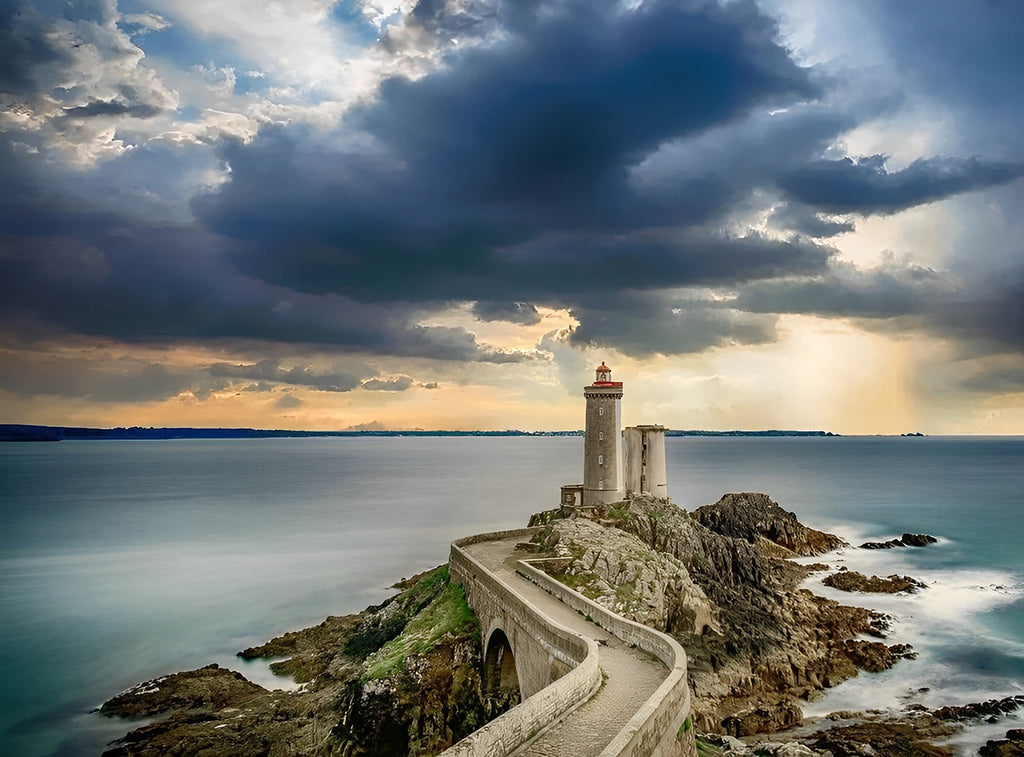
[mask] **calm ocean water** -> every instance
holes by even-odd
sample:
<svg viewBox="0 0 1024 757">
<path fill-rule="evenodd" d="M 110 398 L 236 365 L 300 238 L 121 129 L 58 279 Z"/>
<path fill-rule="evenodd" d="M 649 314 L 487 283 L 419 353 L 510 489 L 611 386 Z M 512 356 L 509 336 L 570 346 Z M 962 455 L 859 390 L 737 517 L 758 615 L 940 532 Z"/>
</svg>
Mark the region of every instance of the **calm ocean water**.
<svg viewBox="0 0 1024 757">
<path fill-rule="evenodd" d="M 580 479 L 582 438 L 397 438 L 0 444 L 0 666 L 0 755 L 94 755 L 129 727 L 89 712 L 133 682 L 217 661 L 267 685 L 285 687 L 260 664 L 237 661 L 234 652 L 283 632 L 380 601 L 395 580 L 444 562 L 451 539 L 476 532 L 524 525 L 530 513 L 558 505 L 558 485 Z M 726 491 L 763 491 L 811 525 L 833 531 L 856 543 L 922 530 L 942 538 L 933 548 L 880 551 L 846 550 L 832 561 L 877 574 L 907 573 L 930 583 L 920 595 L 872 600 L 895 618 L 892 639 L 914 643 L 921 655 L 880 675 L 862 675 L 836 689 L 809 713 L 916 701 L 935 706 L 1024 692 L 1024 438 L 688 438 L 668 440 L 670 494 L 687 509 L 715 501 Z M 1022 722 L 1018 720 L 970 730 L 955 743 L 965 755 L 979 744 Z"/>
</svg>

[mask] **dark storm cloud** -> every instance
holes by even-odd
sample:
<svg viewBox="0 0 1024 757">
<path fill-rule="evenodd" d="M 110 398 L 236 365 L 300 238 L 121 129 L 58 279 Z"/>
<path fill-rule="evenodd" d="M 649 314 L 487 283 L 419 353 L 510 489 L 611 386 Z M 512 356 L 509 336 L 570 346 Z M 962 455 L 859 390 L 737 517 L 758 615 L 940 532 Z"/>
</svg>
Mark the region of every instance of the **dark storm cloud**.
<svg viewBox="0 0 1024 757">
<path fill-rule="evenodd" d="M 965 3 L 958 0 L 935 0 L 924 9 L 911 3 L 895 3 L 884 0 L 871 0 L 863 6 L 871 10 L 874 28 L 898 67 L 907 87 L 951 106 L 951 111 L 962 125 L 958 132 L 959 140 L 968 150 L 1014 160 L 1021 159 L 1020 124 L 1024 114 L 1024 91 L 1020 72 L 1024 70 L 1024 47 L 1020 44 L 1024 29 L 1024 4 L 1010 0 Z"/>
<path fill-rule="evenodd" d="M 164 400 L 185 391 L 192 391 L 201 399 L 224 386 L 226 382 L 211 379 L 200 371 L 191 369 L 181 369 L 130 359 L 98 360 L 76 357 L 69 358 L 38 354 L 8 354 L 6 360 L 0 360 L 0 389 L 24 397 L 43 395 L 86 399 L 99 402 L 131 402 Z"/>
<path fill-rule="evenodd" d="M 52 23 L 32 8 L 24 6 L 12 0 L 0 0 L 0 92 L 11 94 L 20 94 L 34 91 L 35 74 L 39 67 L 57 63 L 61 61 L 68 62 L 69 58 L 65 51 L 55 47 L 47 36 Z"/>
<path fill-rule="evenodd" d="M 87 104 L 63 109 L 63 115 L 68 118 L 90 118 L 100 116 L 108 116 L 125 115 L 137 118 L 152 118 L 167 109 L 165 105 L 159 105 L 147 102 L 142 98 L 135 88 L 127 85 L 123 85 L 119 88 L 119 97 L 107 100 L 92 98 Z"/>
<path fill-rule="evenodd" d="M 734 306 L 750 312 L 814 314 L 829 317 L 848 317 L 885 319 L 924 313 L 934 304 L 954 298 L 960 294 L 958 282 L 929 268 L 890 257 L 883 264 L 875 268 L 863 270 L 848 264 L 835 263 L 819 275 L 808 277 L 795 277 L 751 283 L 740 288 Z"/>
<path fill-rule="evenodd" d="M 643 292 L 619 292 L 609 296 L 594 296 L 572 307 L 571 311 L 581 324 L 567 336 L 571 344 L 586 346 L 613 344 L 623 353 L 640 357 L 656 353 L 666 354 L 699 352 L 712 347 L 769 343 L 776 338 L 776 316 L 739 311 L 722 302 L 683 299 L 663 293 Z"/>
<path fill-rule="evenodd" d="M 177 228 L 117 229 L 110 232 L 48 237 L 0 234 L 0 318 L 9 323 L 40 321 L 59 331 L 107 337 L 130 342 L 171 342 L 190 339 L 241 339 L 327 345 L 375 353 L 470 361 L 491 361 L 492 353 L 463 328 L 416 325 L 417 309 L 396 303 L 376 305 L 361 303 L 334 295 L 316 296 L 294 292 L 240 275 L 223 260 L 224 240 L 198 230 Z"/>
<path fill-rule="evenodd" d="M 957 340 L 962 351 L 975 357 L 1007 353 L 1024 354 L 1024 266 L 1019 265 L 978 281 L 966 281 L 948 272 L 932 270 L 909 261 L 889 257 L 879 267 L 863 270 L 848 265 L 832 264 L 826 273 L 811 277 L 794 277 L 772 281 L 754 282 L 739 288 L 731 306 L 752 313 L 799 313 L 811 315 L 857 319 L 868 328 L 897 333 L 922 330 L 931 334 Z M 1004 371 L 992 377 L 991 381 L 1006 383 L 1013 374 Z M 978 386 L 987 379 L 981 373 L 973 382 Z"/>
<path fill-rule="evenodd" d="M 348 370 L 319 371 L 309 366 L 282 367 L 277 361 L 267 359 L 253 364 L 235 364 L 221 363 L 210 366 L 209 371 L 212 376 L 246 379 L 257 379 L 261 381 L 303 386 L 330 392 L 346 392 L 358 387 L 367 376 L 373 375 L 377 371 L 365 365 L 356 363 Z"/>
<path fill-rule="evenodd" d="M 816 89 L 773 40 L 774 26 L 750 2 L 725 6 L 654 3 L 626 13 L 582 2 L 509 14 L 506 41 L 452 55 L 445 67 L 414 81 L 395 78 L 384 83 L 378 99 L 349 117 L 373 137 L 376 152 L 335 153 L 291 130 L 266 130 L 254 145 L 230 147 L 224 156 L 233 170 L 231 184 L 194 204 L 203 221 L 224 234 L 264 243 L 237 260 L 248 272 L 288 286 L 311 291 L 335 291 L 363 299 L 428 300 L 438 298 L 523 301 L 535 292 L 609 286 L 608 282 L 646 286 L 699 279 L 715 269 L 726 279 L 738 272 L 722 262 L 731 256 L 744 276 L 748 250 L 704 263 L 675 242 L 657 243 L 629 238 L 654 223 L 707 220 L 723 210 L 731 194 L 707 206 L 707 187 L 693 189 L 695 211 L 688 210 L 688 195 L 659 207 L 636 195 L 629 185 L 628 168 L 666 140 L 695 133 L 772 102 L 812 96 Z M 547 240 L 555 235 L 569 246 L 552 257 Z M 765 245 L 768 266 L 779 261 Z"/>
<path fill-rule="evenodd" d="M 413 379 L 407 376 L 402 376 L 391 379 L 371 379 L 362 383 L 361 388 L 372 391 L 401 392 L 407 390 L 413 386 Z"/>
<path fill-rule="evenodd" d="M 479 301 L 473 304 L 472 311 L 477 318 L 483 321 L 502 321 L 527 325 L 532 325 L 540 322 L 541 318 L 536 307 L 530 303 L 499 301 Z"/>
<path fill-rule="evenodd" d="M 774 229 L 783 231 L 790 230 L 815 238 L 826 238 L 853 231 L 856 225 L 851 221 L 830 219 L 808 207 L 798 204 L 786 203 L 774 210 L 769 220 L 769 226 Z"/>
<path fill-rule="evenodd" d="M 649 3 L 629 12 L 572 1 L 555 7 L 531 3 L 502 8 L 498 16 L 505 40 L 449 54 L 445 66 L 419 79 L 386 80 L 377 99 L 347 117 L 369 137 L 374 149 L 345 153 L 295 129 L 265 130 L 254 144 L 226 149 L 233 180 L 218 193 L 196 200 L 194 210 L 214 230 L 250 243 L 236 262 L 251 275 L 302 291 L 335 292 L 363 302 L 473 300 L 480 319 L 530 317 L 506 302 L 569 306 L 581 321 L 576 340 L 641 350 L 684 351 L 712 344 L 762 342 L 774 333 L 769 319 L 712 309 L 690 316 L 694 339 L 679 338 L 675 315 L 645 332 L 642 307 L 633 317 L 624 308 L 615 328 L 598 323 L 599 311 L 579 304 L 579 294 L 725 284 L 823 272 L 833 250 L 805 241 L 850 232 L 853 222 L 830 214 L 884 214 L 1011 180 L 1022 173 L 1020 164 L 968 158 L 929 158 L 889 173 L 880 157 L 823 161 L 820 153 L 843 131 L 898 104 L 900 98 L 875 98 L 865 115 L 806 104 L 832 85 L 799 68 L 775 42 L 776 27 L 752 3 L 704 4 Z M 773 228 L 798 234 L 785 242 L 752 235 L 722 235 L 714 227 L 758 189 L 784 192 L 791 200 L 772 217 Z M 445 21 L 437 3 L 418 7 L 419 21 L 439 36 Z M 478 12 L 452 24 L 489 25 L 495 18 Z"/>
<path fill-rule="evenodd" d="M 685 352 L 729 344 L 756 344 L 774 338 L 774 313 L 803 312 L 888 319 L 917 313 L 937 327 L 977 323 L 1009 341 L 1016 326 L 1001 324 L 993 309 L 1010 307 L 1007 285 L 968 301 L 983 306 L 957 317 L 952 296 L 945 311 L 902 279 L 838 277 L 828 264 L 834 250 L 808 240 L 845 233 L 852 222 L 829 216 L 883 214 L 1011 180 L 1022 173 L 1017 157 L 924 159 L 890 173 L 879 158 L 823 160 L 843 134 L 899 104 L 899 97 L 847 106 L 832 80 L 795 64 L 777 40 L 775 24 L 751 2 L 648 2 L 633 10 L 586 2 L 445 3 L 423 0 L 382 49 L 396 52 L 420 39 L 467 39 L 435 70 L 417 79 L 391 78 L 331 134 L 298 124 L 267 126 L 252 143 L 225 142 L 219 151 L 231 171 L 227 183 L 192 203 L 199 225 L 148 225 L 127 194 L 179 194 L 196 183 L 195 147 L 139 148 L 94 170 L 95 184 L 51 170 L 47 157 L 20 154 L 9 137 L 0 137 L 0 315 L 9 323 L 39 322 L 59 330 L 137 342 L 234 339 L 325 345 L 366 353 L 502 363 L 539 359 L 536 353 L 491 349 L 463 328 L 419 325 L 425 311 L 471 300 L 477 319 L 537 323 L 537 305 L 569 308 L 580 322 L 572 343 L 617 346 L 634 354 Z M 105 120 L 147 119 L 176 105 L 178 97 L 142 66 L 139 48 L 112 24 L 113 4 L 73 3 L 64 9 L 77 35 L 53 35 L 53 20 L 0 0 L 0 82 L 27 103 L 42 103 L 72 71 L 75 85 L 58 93 L 51 127 L 106 128 Z M 368 378 L 358 370 L 307 375 L 270 363 L 221 377 L 345 390 Z M 762 193 L 777 202 L 769 227 L 786 233 L 784 241 L 734 229 Z M 666 291 L 694 285 L 742 290 L 735 303 L 679 301 Z M 964 47 L 961 86 L 977 85 L 982 75 Z M 914 37 L 906 55 L 927 57 L 929 41 Z"/>
<path fill-rule="evenodd" d="M 904 169 L 890 173 L 885 167 L 887 156 L 876 155 L 855 160 L 849 158 L 809 164 L 780 177 L 777 183 L 790 197 L 819 209 L 835 213 L 888 214 L 964 192 L 1005 183 L 1024 175 L 1024 164 L 983 161 L 976 158 L 960 159 L 949 158 L 916 160 Z"/>
</svg>

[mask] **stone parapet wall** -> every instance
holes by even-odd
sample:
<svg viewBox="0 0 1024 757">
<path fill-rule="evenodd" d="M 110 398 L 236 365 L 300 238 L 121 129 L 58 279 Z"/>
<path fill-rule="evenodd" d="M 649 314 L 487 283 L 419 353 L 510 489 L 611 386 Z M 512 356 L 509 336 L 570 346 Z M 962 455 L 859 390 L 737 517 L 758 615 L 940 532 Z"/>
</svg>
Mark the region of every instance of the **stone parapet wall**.
<svg viewBox="0 0 1024 757">
<path fill-rule="evenodd" d="M 519 573 L 569 606 L 592 618 L 595 623 L 623 640 L 657 657 L 669 668 L 669 676 L 603 752 L 600 757 L 696 757 L 696 749 L 690 714 L 690 693 L 688 684 L 685 652 L 676 640 L 665 634 L 620 616 L 562 584 L 530 563 L 535 561 L 519 561 Z"/>
<path fill-rule="evenodd" d="M 517 626 L 529 631 L 537 648 L 536 661 L 520 660 L 521 652 L 517 654 L 517 667 L 542 664 L 549 672 L 559 666 L 571 668 L 557 679 L 549 682 L 518 705 L 441 753 L 446 757 L 504 757 L 559 720 L 592 696 L 600 687 L 602 681 L 596 642 L 577 635 L 530 606 L 528 602 L 461 548 L 472 544 L 514 536 L 531 537 L 538 528 L 482 534 L 458 540 L 452 544 L 449 566 L 452 580 L 463 585 L 468 601 L 482 620 L 481 625 L 495 626 L 495 618 L 502 618 L 498 626 L 508 630 Z M 490 628 L 484 627 L 485 641 Z"/>
</svg>

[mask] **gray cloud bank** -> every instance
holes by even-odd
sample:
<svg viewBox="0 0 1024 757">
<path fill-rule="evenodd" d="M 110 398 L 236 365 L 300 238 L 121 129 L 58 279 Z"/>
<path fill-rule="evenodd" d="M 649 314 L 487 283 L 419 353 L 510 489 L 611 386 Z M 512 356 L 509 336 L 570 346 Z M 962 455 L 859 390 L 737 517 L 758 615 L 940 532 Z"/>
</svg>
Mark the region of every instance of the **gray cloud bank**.
<svg viewBox="0 0 1024 757">
<path fill-rule="evenodd" d="M 252 142 L 223 139 L 216 155 L 230 171 L 224 184 L 194 194 L 194 222 L 155 223 L 131 204 L 102 201 L 109 184 L 183 170 L 190 157 L 144 145 L 115 159 L 120 171 L 96 168 L 96 186 L 78 178 L 66 186 L 22 125 L 0 137 L 0 167 L 9 189 L 0 200 L 0 316 L 8 333 L 75 333 L 136 342 L 243 340 L 316 345 L 369 354 L 496 362 L 536 359 L 483 346 L 465 329 L 417 324 L 423 313 L 453 302 L 471 302 L 479 320 L 537 324 L 539 305 L 568 308 L 579 321 L 572 344 L 611 346 L 630 354 L 698 352 L 709 347 L 771 342 L 780 312 L 864 318 L 992 344 L 991 350 L 1024 350 L 1020 249 L 1007 273 L 986 279 L 895 263 L 864 273 L 837 264 L 827 240 L 854 228 L 860 220 L 1007 184 L 1021 176 L 1024 157 L 1004 136 L 1007 119 L 1023 117 L 1020 47 L 1003 43 L 1023 31 L 1020 12 L 1003 4 L 957 5 L 946 20 L 929 11 L 927 40 L 911 25 L 883 30 L 892 58 L 923 64 L 945 54 L 946 80 L 925 73 L 891 85 L 896 95 L 858 97 L 856 74 L 800 66 L 781 43 L 776 22 L 751 1 L 678 3 L 653 0 L 632 9 L 586 2 L 473 4 L 470 13 L 452 15 L 425 1 L 406 19 L 404 40 L 477 36 L 472 44 L 451 48 L 426 76 L 385 80 L 375 98 L 349 111 L 333 133 L 295 123 L 266 126 Z M 105 119 L 116 126 L 177 108 L 176 94 L 140 62 L 139 53 L 169 22 L 147 22 L 148 33 L 129 42 L 102 3 L 57 20 L 25 6 L 0 1 L 0 81 L 4 102 L 36 106 L 54 93 L 61 74 L 78 73 L 74 91 L 64 89 L 49 129 L 66 142 L 89 122 Z M 901 86 L 974 109 L 964 122 L 983 131 L 986 108 L 995 115 L 987 141 L 975 134 L 963 144 L 992 153 L 923 157 L 892 171 L 882 155 L 836 155 L 835 144 L 849 130 L 896 111 L 906 95 Z M 268 362 L 246 367 L 213 366 L 210 378 L 281 382 L 331 391 L 408 389 L 414 380 L 377 377 L 362 368 L 316 375 Z M 1004 58 L 989 93 L 977 89 L 982 67 L 961 31 L 981 29 Z M 83 60 L 75 43 L 96 50 L 102 75 L 82 77 Z M 880 26 L 908 11 L 869 5 Z M 679 294 L 695 287 L 726 295 L 706 297 Z M 396 51 L 404 42 L 384 36 L 379 48 Z M 744 218 L 759 214 L 768 219 L 759 232 Z"/>
</svg>

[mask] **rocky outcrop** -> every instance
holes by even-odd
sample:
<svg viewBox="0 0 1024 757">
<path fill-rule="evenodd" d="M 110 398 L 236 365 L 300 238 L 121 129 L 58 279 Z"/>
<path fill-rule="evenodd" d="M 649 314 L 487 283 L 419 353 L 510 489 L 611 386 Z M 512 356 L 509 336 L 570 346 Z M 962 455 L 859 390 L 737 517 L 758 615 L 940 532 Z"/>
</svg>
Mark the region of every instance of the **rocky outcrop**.
<svg viewBox="0 0 1024 757">
<path fill-rule="evenodd" d="M 177 673 L 138 684 L 107 701 L 101 706 L 100 711 L 103 715 L 130 718 L 142 718 L 176 711 L 218 709 L 237 706 L 269 693 L 266 689 L 249 681 L 238 672 L 228 670 L 213 664 L 197 670 Z"/>
<path fill-rule="evenodd" d="M 652 550 L 634 535 L 621 530 L 605 527 L 586 519 L 562 520 L 541 533 L 540 539 L 561 558 L 562 562 L 547 561 L 545 567 L 550 574 L 557 565 L 565 566 L 557 578 L 615 612 L 633 620 L 670 633 L 703 633 L 720 630 L 715 610 L 703 590 L 692 581 L 683 563 L 672 555 Z"/>
<path fill-rule="evenodd" d="M 994 699 L 983 702 L 944 707 L 934 710 L 932 714 L 943 720 L 957 720 L 955 721 L 995 718 L 1014 712 L 1024 706 L 1024 695 L 1017 695 L 998 699 Z"/>
<path fill-rule="evenodd" d="M 899 547 L 924 547 L 938 542 L 938 539 L 928 534 L 920 534 L 904 533 L 900 539 L 894 539 L 883 542 L 866 542 L 860 545 L 859 548 L 866 549 L 887 549 Z"/>
<path fill-rule="evenodd" d="M 796 587 L 809 570 L 779 556 L 838 546 L 839 538 L 806 530 L 764 495 L 730 495 L 717 517 L 713 505 L 704 516 L 718 528 L 741 536 L 719 534 L 667 500 L 639 496 L 595 511 L 588 516 L 551 521 L 541 541 L 561 558 L 569 558 L 561 580 L 621 614 L 675 635 L 686 649 L 694 699 L 695 723 L 703 731 L 780 727 L 799 715 L 799 699 L 815 697 L 820 690 L 858 674 L 857 661 L 866 661 L 859 649 L 845 647 L 843 641 L 864 633 L 877 635 L 884 620 L 863 608 L 848 607 Z M 741 513 L 743 501 L 754 502 L 751 516 Z M 768 540 L 766 533 L 783 540 L 785 545 Z"/>
<path fill-rule="evenodd" d="M 920 729 L 909 723 L 903 722 L 882 721 L 878 722 L 867 722 L 833 728 L 821 734 L 810 743 L 813 748 L 830 752 L 835 757 L 859 757 L 863 755 L 882 757 L 952 757 L 953 752 L 950 748 L 936 746 L 923 737 Z M 953 733 L 953 729 L 938 730 L 932 727 L 928 738 L 935 738 Z"/>
<path fill-rule="evenodd" d="M 1007 731 L 1005 739 L 999 740 L 989 740 L 979 751 L 980 757 L 1024 757 L 1024 729 L 1012 729 Z"/>
<path fill-rule="evenodd" d="M 481 686 L 479 628 L 458 587 L 449 581 L 446 565 L 403 583 L 400 595 L 356 615 L 328 618 L 318 626 L 285 635 L 239 654 L 246 658 L 290 656 L 273 668 L 308 682 L 299 691 L 266 691 L 233 672 L 214 666 L 162 678 L 134 687 L 104 704 L 101 713 L 132 718 L 165 715 L 163 720 L 135 729 L 105 754 L 120 757 L 208 754 L 225 755 L 376 755 L 437 753 L 515 704 L 504 695 L 485 697 Z"/>
<path fill-rule="evenodd" d="M 724 733 L 736 737 L 748 736 L 760 733 L 773 733 L 799 724 L 803 716 L 802 710 L 795 700 L 787 698 L 767 707 L 763 705 L 748 709 L 727 717 L 721 723 Z"/>
<path fill-rule="evenodd" d="M 876 576 L 868 577 L 861 573 L 843 569 L 822 579 L 822 583 L 827 586 L 848 592 L 885 593 L 893 594 L 902 592 L 915 593 L 922 588 L 926 588 L 926 584 L 908 576 L 891 575 L 884 578 Z"/>
<path fill-rule="evenodd" d="M 847 640 L 842 643 L 843 653 L 860 669 L 870 672 L 879 672 L 890 668 L 901 658 L 912 658 L 917 657 L 909 644 L 899 644 L 888 646 L 880 642 L 864 640 Z"/>
<path fill-rule="evenodd" d="M 694 519 L 712 531 L 721 535 L 744 539 L 753 543 L 759 538 L 763 538 L 798 555 L 805 556 L 819 555 L 845 545 L 844 541 L 837 536 L 812 529 L 800 523 L 795 514 L 786 511 L 764 494 L 756 493 L 731 493 L 723 496 L 717 503 L 699 508 L 691 514 Z"/>
</svg>

